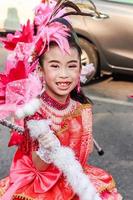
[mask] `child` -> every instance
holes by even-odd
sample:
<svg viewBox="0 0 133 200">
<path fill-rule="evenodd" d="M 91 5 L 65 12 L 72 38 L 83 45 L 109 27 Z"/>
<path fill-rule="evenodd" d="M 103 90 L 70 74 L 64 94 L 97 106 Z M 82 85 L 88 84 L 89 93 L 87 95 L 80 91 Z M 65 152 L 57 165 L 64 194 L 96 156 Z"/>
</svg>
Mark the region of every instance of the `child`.
<svg viewBox="0 0 133 200">
<path fill-rule="evenodd" d="M 13 159 L 10 171 L 10 176 L 0 181 L 0 192 L 1 200 L 11 200 L 9 199 L 17 200 L 21 199 L 30 200 L 70 200 L 68 199 L 76 200 L 80 199 L 93 200 L 99 199 L 106 200 L 122 200 L 122 196 L 118 193 L 112 176 L 103 170 L 87 164 L 88 157 L 93 149 L 92 122 L 92 107 L 90 102 L 83 94 L 80 89 L 81 55 L 81 50 L 75 38 L 75 34 L 66 21 L 61 22 L 55 21 L 56 27 L 61 27 L 59 23 L 63 24 L 62 29 L 68 30 L 63 43 L 55 42 L 58 40 L 50 40 L 47 49 L 45 45 L 42 50 L 42 45 L 40 46 L 36 45 L 38 51 L 37 58 L 39 58 L 39 71 L 43 80 L 45 88 L 40 97 L 41 104 L 38 110 L 32 115 L 25 117 L 24 122 L 25 130 L 22 139 L 18 143 L 18 149 Z M 50 156 L 52 151 L 60 148 L 61 147 L 69 147 L 75 154 L 76 158 L 82 166 L 84 172 L 92 184 L 98 196 L 88 196 L 88 198 L 84 198 L 83 192 L 80 197 L 76 193 L 69 183 L 71 183 L 60 169 L 53 164 Z M 33 137 L 34 132 L 42 130 L 40 121 L 48 124 L 43 129 L 43 133 L 39 135 L 37 139 Z M 78 175 L 77 177 L 77 184 L 75 190 L 79 187 L 78 182 Z M 82 178 L 79 184 L 84 184 Z M 60 32 L 64 37 L 64 32 Z M 67 165 L 63 168 L 67 170 Z M 39 27 L 38 25 L 38 36 L 39 34 Z M 62 158 L 58 157 L 58 161 Z M 62 40 L 57 37 L 57 39 Z"/>
</svg>

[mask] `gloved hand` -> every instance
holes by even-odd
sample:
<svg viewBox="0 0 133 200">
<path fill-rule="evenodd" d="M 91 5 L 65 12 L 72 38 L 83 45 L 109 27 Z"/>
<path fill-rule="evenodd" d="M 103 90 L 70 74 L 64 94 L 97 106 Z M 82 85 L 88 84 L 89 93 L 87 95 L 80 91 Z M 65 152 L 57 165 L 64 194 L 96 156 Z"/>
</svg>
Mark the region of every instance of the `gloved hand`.
<svg viewBox="0 0 133 200">
<path fill-rule="evenodd" d="M 34 138 L 38 139 L 39 137 L 44 135 L 48 133 L 50 130 L 51 132 L 50 125 L 51 124 L 50 120 L 46 119 L 42 119 L 44 120 L 31 120 L 27 122 L 27 126 L 30 132 L 30 136 L 33 138 Z"/>
<path fill-rule="evenodd" d="M 32 138 L 36 138 L 38 140 L 39 144 L 39 148 L 37 152 L 36 153 L 38 154 L 41 159 L 48 163 L 50 163 L 52 162 L 51 157 L 50 159 L 52 153 L 56 152 L 60 146 L 60 141 L 58 139 L 54 134 L 54 133 L 50 128 L 50 121 L 48 120 L 42 119 L 44 120 L 31 120 L 27 122 L 27 125 L 29 129 L 30 134 Z"/>
<path fill-rule="evenodd" d="M 39 145 L 43 147 L 44 149 L 51 150 L 51 151 L 55 149 L 55 148 L 59 146 L 60 143 L 58 139 L 51 130 L 46 134 L 42 135 L 41 135 L 38 137 Z"/>
</svg>

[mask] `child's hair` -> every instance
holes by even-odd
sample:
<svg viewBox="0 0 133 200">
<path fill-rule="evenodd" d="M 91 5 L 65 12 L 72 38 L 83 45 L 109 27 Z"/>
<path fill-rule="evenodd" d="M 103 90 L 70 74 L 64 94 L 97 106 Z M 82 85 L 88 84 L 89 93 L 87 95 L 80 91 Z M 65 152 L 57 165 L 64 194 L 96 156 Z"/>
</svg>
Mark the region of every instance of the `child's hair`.
<svg viewBox="0 0 133 200">
<path fill-rule="evenodd" d="M 80 65 L 82 68 L 81 63 L 81 55 L 82 51 L 79 44 L 78 39 L 78 37 L 70 24 L 67 21 L 67 27 L 69 24 L 69 27 L 71 31 L 69 34 L 68 39 L 67 37 L 70 47 L 75 48 L 77 49 L 79 56 L 80 61 Z M 82 90 L 79 91 L 81 92 L 77 92 L 77 88 L 75 88 L 71 91 L 70 95 L 72 99 L 79 102 L 83 104 L 90 103 L 92 104 L 92 102 L 89 98 L 85 96 Z M 45 53 L 43 54 L 39 57 L 39 62 L 40 66 L 43 66 L 43 61 L 45 57 Z M 49 45 L 51 47 L 57 46 L 57 44 L 53 41 L 51 41 Z M 66 20 L 65 23 L 66 25 Z"/>
</svg>

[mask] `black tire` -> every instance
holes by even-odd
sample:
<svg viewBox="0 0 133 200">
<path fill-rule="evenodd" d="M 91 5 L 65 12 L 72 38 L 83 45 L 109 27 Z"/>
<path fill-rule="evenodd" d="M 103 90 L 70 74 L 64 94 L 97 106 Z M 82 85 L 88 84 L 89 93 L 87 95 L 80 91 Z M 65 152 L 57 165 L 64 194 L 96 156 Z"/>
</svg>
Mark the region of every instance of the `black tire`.
<svg viewBox="0 0 133 200">
<path fill-rule="evenodd" d="M 88 82 L 95 77 L 99 75 L 98 62 L 98 56 L 95 46 L 91 43 L 85 39 L 80 37 L 79 36 L 79 40 L 80 46 L 82 50 L 85 55 L 82 59 L 82 54 L 81 57 L 81 61 L 82 65 L 84 65 L 88 64 L 93 63 L 95 69 L 95 73 L 93 73 L 92 77 L 88 78 L 87 82 Z"/>
</svg>

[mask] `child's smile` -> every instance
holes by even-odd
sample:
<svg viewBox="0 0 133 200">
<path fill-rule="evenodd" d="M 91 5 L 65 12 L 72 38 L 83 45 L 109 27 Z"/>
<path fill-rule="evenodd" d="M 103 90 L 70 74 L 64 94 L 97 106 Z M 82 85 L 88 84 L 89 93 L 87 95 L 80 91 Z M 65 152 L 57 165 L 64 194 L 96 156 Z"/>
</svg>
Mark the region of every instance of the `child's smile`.
<svg viewBox="0 0 133 200">
<path fill-rule="evenodd" d="M 71 83 L 72 82 L 58 82 L 56 83 L 58 87 L 62 90 L 64 90 L 68 89 Z"/>
<path fill-rule="evenodd" d="M 46 84 L 46 92 L 53 97 L 62 102 L 66 102 L 65 101 L 67 97 L 70 93 L 77 85 L 79 80 L 80 74 L 80 61 L 78 52 L 76 48 L 70 48 L 70 54 L 63 54 L 59 47 L 58 46 L 54 46 L 49 49 L 49 51 L 45 54 L 44 58 L 43 67 L 43 71 Z"/>
</svg>

